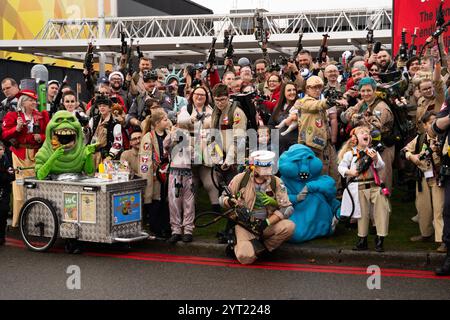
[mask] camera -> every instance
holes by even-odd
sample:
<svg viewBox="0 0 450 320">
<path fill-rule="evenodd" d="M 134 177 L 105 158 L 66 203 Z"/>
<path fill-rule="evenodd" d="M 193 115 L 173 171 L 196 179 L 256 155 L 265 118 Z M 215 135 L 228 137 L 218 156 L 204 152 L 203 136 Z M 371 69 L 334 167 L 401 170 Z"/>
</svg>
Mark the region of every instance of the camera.
<svg viewBox="0 0 450 320">
<path fill-rule="evenodd" d="M 143 81 L 146 82 L 151 81 L 149 80 L 157 81 L 158 79 L 158 75 L 156 71 L 154 70 L 143 70 Z"/>
<path fill-rule="evenodd" d="M 33 134 L 39 134 L 41 133 L 41 129 L 39 123 L 34 123 L 33 126 Z"/>
<path fill-rule="evenodd" d="M 373 51 L 376 55 L 377 54 L 380 52 L 381 48 L 381 42 L 377 41 L 374 45 Z"/>
</svg>

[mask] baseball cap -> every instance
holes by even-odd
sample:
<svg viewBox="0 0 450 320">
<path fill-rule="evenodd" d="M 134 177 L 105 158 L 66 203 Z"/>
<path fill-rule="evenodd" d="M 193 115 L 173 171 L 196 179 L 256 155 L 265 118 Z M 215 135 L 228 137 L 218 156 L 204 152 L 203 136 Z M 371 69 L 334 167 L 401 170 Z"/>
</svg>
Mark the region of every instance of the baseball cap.
<svg viewBox="0 0 450 320">
<path fill-rule="evenodd" d="M 60 84 L 59 81 L 55 80 L 49 80 L 47 84 L 47 86 L 49 86 L 53 84 L 59 85 L 58 86 L 59 88 Z"/>
<path fill-rule="evenodd" d="M 240 58 L 238 61 L 238 65 L 242 67 L 246 66 L 250 66 L 251 64 L 248 58 L 244 57 Z"/>
<path fill-rule="evenodd" d="M 318 76 L 310 76 L 306 82 L 306 86 L 313 87 L 319 85 L 325 86 L 324 85 L 324 83 L 322 79 Z"/>
</svg>

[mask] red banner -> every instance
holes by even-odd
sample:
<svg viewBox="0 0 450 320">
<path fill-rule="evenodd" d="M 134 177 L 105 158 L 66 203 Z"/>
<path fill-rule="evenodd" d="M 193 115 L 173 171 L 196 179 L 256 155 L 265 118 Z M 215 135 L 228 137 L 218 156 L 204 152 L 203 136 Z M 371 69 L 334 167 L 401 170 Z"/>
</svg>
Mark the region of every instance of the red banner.
<svg viewBox="0 0 450 320">
<path fill-rule="evenodd" d="M 401 33 L 404 28 L 407 30 L 406 41 L 410 47 L 411 43 L 411 36 L 416 28 L 417 37 L 414 44 L 418 47 L 418 55 L 427 38 L 433 34 L 436 30 L 436 18 L 441 0 L 393 0 L 393 42 L 392 51 L 397 55 L 401 41 Z M 444 18 L 446 22 L 450 17 L 450 13 L 449 0 L 444 1 L 443 8 Z M 445 52 L 450 47 L 450 27 L 444 35 Z"/>
</svg>

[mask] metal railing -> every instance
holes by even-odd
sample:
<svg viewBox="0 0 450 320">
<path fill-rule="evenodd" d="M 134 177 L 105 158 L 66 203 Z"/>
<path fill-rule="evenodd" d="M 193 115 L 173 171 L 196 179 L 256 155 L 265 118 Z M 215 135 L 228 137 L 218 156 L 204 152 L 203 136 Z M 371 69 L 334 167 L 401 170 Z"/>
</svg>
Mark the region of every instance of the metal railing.
<svg viewBox="0 0 450 320">
<path fill-rule="evenodd" d="M 123 30 L 129 38 L 201 37 L 222 36 L 225 30 L 230 30 L 235 35 L 253 35 L 255 27 L 255 16 L 251 14 L 230 14 L 228 15 L 169 16 L 139 17 L 105 18 L 105 27 L 104 36 L 99 36 L 99 19 L 63 20 L 49 20 L 44 27 L 36 36 L 35 40 L 68 40 L 98 38 L 114 39 L 118 37 L 119 31 Z M 301 31 L 304 33 L 365 31 L 370 27 L 375 30 L 390 30 L 392 25 L 392 10 L 388 8 L 372 9 L 333 10 L 295 13 L 273 13 L 259 12 L 264 20 L 264 25 L 271 34 L 293 34 Z"/>
</svg>

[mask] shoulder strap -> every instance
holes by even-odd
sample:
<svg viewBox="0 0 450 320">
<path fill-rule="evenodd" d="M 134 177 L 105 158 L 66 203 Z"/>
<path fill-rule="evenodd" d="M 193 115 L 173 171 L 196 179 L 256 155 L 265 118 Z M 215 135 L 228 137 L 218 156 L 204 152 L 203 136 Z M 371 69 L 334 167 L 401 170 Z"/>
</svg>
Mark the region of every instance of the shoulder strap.
<svg viewBox="0 0 450 320">
<path fill-rule="evenodd" d="M 192 115 L 193 109 L 192 103 L 191 105 L 190 102 L 187 106 L 187 112 L 190 114 L 188 115 Z"/>
<path fill-rule="evenodd" d="M 276 178 L 274 175 L 271 179 L 270 186 L 273 192 L 275 193 L 276 189 Z"/>
<path fill-rule="evenodd" d="M 234 112 L 236 108 L 237 106 L 238 108 L 239 103 L 237 101 L 233 101 L 233 102 L 228 112 L 228 117 L 229 121 L 234 118 Z"/>
<path fill-rule="evenodd" d="M 419 154 L 421 150 L 426 138 L 426 134 L 425 133 L 421 133 L 420 135 L 419 133 L 417 140 L 414 153 L 417 154 Z"/>
<path fill-rule="evenodd" d="M 238 188 L 238 192 L 244 187 L 247 185 L 250 177 L 251 172 L 248 168 L 245 172 L 245 173 L 242 180 L 241 180 Z"/>
</svg>

